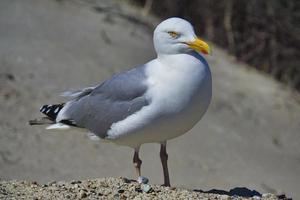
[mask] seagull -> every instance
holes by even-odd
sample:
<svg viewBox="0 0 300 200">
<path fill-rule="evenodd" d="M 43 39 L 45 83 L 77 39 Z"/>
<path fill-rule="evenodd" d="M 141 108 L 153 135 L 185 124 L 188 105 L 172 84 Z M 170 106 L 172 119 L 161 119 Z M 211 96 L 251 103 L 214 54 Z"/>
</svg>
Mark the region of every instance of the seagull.
<svg viewBox="0 0 300 200">
<path fill-rule="evenodd" d="M 202 117 L 210 104 L 212 93 L 212 79 L 209 65 L 201 54 L 211 54 L 209 45 L 197 37 L 191 24 L 184 19 L 173 17 L 163 21 L 155 28 L 153 38 L 154 47 L 157 54 L 156 58 L 144 64 L 125 72 L 114 75 L 109 79 L 96 86 L 84 88 L 77 91 L 69 91 L 62 94 L 69 98 L 65 103 L 41 106 L 40 111 L 47 116 L 45 117 L 29 121 L 30 125 L 41 124 L 48 124 L 47 129 L 65 130 L 77 128 L 89 132 L 90 138 L 134 148 L 133 162 L 139 182 L 142 183 L 141 168 L 142 161 L 139 156 L 140 146 L 145 143 L 160 143 L 160 155 L 163 171 L 165 186 L 170 186 L 169 174 L 167 161 L 168 155 L 166 150 L 167 140 L 180 136 L 189 131 Z"/>
</svg>

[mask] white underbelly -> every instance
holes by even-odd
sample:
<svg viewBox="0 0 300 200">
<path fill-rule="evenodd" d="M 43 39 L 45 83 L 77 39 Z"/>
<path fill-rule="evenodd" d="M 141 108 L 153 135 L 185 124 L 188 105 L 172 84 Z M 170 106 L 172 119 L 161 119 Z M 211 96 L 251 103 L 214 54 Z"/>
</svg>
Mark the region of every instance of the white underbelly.
<svg viewBox="0 0 300 200">
<path fill-rule="evenodd" d="M 117 137 L 111 139 L 111 141 L 117 144 L 122 145 L 128 146 L 135 147 L 139 146 L 144 143 L 159 143 L 179 136 L 184 134 L 188 131 L 193 128 L 196 123 L 200 120 L 206 111 L 210 103 L 212 90 L 211 89 L 211 79 L 210 77 L 197 88 L 197 92 L 191 97 L 189 101 L 180 111 L 172 112 L 157 117 L 149 123 L 137 130 L 132 131 L 125 134 L 121 134 Z"/>
</svg>

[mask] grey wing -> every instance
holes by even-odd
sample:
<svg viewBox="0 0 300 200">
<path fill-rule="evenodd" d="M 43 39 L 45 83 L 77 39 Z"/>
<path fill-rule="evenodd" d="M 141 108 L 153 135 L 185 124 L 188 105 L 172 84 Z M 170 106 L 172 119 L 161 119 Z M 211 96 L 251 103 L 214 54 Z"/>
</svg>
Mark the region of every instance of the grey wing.
<svg viewBox="0 0 300 200">
<path fill-rule="evenodd" d="M 136 112 L 149 103 L 144 94 L 147 90 L 145 70 L 145 65 L 120 74 L 115 75 L 110 79 L 104 82 L 99 86 L 85 90 L 81 93 L 79 93 L 70 101 L 66 103 L 66 105 L 59 114 L 58 120 L 63 122 L 65 120 L 74 122 L 79 127 L 83 127 L 88 129 L 99 137 L 104 138 L 113 123 L 117 122 Z"/>
</svg>

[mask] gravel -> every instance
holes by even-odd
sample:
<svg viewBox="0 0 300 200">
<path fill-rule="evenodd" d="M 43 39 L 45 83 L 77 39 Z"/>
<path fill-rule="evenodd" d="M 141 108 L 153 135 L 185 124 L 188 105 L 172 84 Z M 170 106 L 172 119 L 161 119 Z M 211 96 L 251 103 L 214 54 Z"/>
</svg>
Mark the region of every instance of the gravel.
<svg viewBox="0 0 300 200">
<path fill-rule="evenodd" d="M 134 200 L 143 199 L 203 199 L 210 200 L 208 199 L 220 200 L 243 199 L 267 200 L 284 199 L 288 199 L 284 196 L 279 197 L 273 194 L 263 194 L 258 196 L 248 197 L 243 197 L 235 195 L 230 196 L 228 195 L 202 192 L 179 188 L 171 187 L 167 187 L 156 185 L 146 185 L 148 184 L 141 185 L 135 181 L 120 177 L 121 178 L 105 178 L 89 180 L 64 182 L 51 182 L 47 184 L 40 184 L 35 181 L 0 181 L 0 199 L 32 199 L 36 200 L 43 199 L 43 200 L 50 199 L 125 199 L 136 199 Z M 146 191 L 141 188 L 147 188 L 147 191 Z"/>
</svg>

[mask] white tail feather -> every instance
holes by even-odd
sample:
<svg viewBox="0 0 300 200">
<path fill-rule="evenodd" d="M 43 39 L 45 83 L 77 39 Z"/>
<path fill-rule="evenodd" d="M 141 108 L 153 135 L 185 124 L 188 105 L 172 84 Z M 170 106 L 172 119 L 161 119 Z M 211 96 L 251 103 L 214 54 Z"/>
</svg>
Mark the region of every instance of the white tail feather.
<svg viewBox="0 0 300 200">
<path fill-rule="evenodd" d="M 51 125 L 45 128 L 48 130 L 54 130 L 52 129 L 59 130 L 67 130 L 71 128 L 69 125 L 64 124 L 60 123 L 56 123 L 56 124 Z"/>
<path fill-rule="evenodd" d="M 70 126 L 66 124 L 61 123 L 58 123 L 51 125 L 45 128 L 48 130 L 53 131 L 59 131 L 59 132 L 63 131 L 67 132 L 65 131 L 75 131 L 83 133 L 87 133 L 88 131 L 87 129 L 73 126 Z"/>
<path fill-rule="evenodd" d="M 94 141 L 99 141 L 101 138 L 94 134 L 95 133 L 90 132 L 88 133 L 87 134 L 88 138 Z"/>
</svg>

